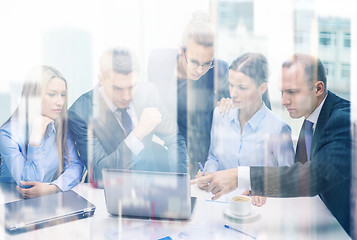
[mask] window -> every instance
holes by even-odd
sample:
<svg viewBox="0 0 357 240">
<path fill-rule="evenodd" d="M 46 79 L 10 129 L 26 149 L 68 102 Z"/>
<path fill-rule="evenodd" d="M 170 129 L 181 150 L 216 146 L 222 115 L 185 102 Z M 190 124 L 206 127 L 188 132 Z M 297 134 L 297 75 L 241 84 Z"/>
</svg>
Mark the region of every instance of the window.
<svg viewBox="0 0 357 240">
<path fill-rule="evenodd" d="M 329 78 L 333 78 L 335 73 L 334 64 L 330 62 L 323 62 L 323 64 L 325 68 L 327 77 Z"/>
<path fill-rule="evenodd" d="M 347 81 L 351 80 L 350 79 L 350 64 L 342 64 L 341 67 L 341 79 Z"/>
<path fill-rule="evenodd" d="M 351 44 L 351 38 L 350 33 L 344 33 L 343 46 L 346 48 L 350 48 Z"/>
<path fill-rule="evenodd" d="M 304 31 L 295 31 L 294 40 L 296 45 L 297 44 L 301 44 L 299 45 L 307 44 L 309 40 L 309 37 L 308 32 Z"/>
<path fill-rule="evenodd" d="M 320 32 L 319 35 L 319 42 L 320 46 L 328 47 L 332 47 L 336 45 L 336 33 L 334 32 Z"/>
</svg>

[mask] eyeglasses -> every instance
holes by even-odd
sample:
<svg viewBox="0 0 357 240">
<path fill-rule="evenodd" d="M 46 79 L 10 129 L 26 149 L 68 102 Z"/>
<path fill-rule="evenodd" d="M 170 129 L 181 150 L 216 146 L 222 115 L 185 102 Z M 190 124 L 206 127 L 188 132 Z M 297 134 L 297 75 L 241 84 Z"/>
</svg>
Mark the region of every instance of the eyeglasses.
<svg viewBox="0 0 357 240">
<path fill-rule="evenodd" d="M 184 51 L 184 53 L 185 59 L 187 64 L 192 66 L 194 68 L 202 67 L 202 69 L 210 69 L 214 67 L 214 59 L 212 59 L 212 61 L 202 64 L 201 65 L 198 61 L 192 60 L 188 60 L 186 55 L 186 51 Z"/>
</svg>

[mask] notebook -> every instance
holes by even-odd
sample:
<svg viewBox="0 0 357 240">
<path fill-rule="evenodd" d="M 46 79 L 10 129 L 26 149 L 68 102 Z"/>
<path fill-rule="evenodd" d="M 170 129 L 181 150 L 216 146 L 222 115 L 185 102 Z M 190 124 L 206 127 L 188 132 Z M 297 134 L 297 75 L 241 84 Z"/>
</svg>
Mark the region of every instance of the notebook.
<svg viewBox="0 0 357 240">
<path fill-rule="evenodd" d="M 4 224 L 8 233 L 19 233 L 33 230 L 66 222 L 93 216 L 96 207 L 78 194 L 71 190 L 70 191 L 60 192 L 54 194 L 11 202 L 4 204 L 5 213 Z"/>
<path fill-rule="evenodd" d="M 103 169 L 103 181 L 107 210 L 111 215 L 128 217 L 160 219 L 172 219 L 185 220 L 190 219 L 195 203 L 196 198 L 190 198 L 190 179 L 187 173 L 152 172 L 146 171 L 120 170 L 112 169 Z"/>
</svg>

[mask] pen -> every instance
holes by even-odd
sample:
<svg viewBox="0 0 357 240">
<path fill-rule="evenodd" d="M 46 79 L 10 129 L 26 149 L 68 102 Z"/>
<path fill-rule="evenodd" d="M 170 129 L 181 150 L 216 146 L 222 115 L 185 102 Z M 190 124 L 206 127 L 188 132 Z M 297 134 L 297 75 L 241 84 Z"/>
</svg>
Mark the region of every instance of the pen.
<svg viewBox="0 0 357 240">
<path fill-rule="evenodd" d="M 203 174 L 203 176 L 205 176 L 205 172 L 201 163 L 202 162 L 198 162 L 199 167 L 201 171 Z"/>
<path fill-rule="evenodd" d="M 256 237 L 250 235 L 242 231 L 227 225 L 223 225 L 226 227 L 224 228 L 231 229 L 245 235 L 250 237 L 254 239 L 256 239 Z"/>
<path fill-rule="evenodd" d="M 169 236 L 165 236 L 167 237 L 160 238 L 157 240 L 171 240 L 173 239 Z"/>
</svg>

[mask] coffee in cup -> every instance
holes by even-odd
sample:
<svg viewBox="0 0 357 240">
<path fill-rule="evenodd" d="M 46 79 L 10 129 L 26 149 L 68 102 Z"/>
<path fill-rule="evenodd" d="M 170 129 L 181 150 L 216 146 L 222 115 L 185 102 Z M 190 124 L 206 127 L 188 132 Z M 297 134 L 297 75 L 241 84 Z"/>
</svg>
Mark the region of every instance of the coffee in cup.
<svg viewBox="0 0 357 240">
<path fill-rule="evenodd" d="M 231 199 L 230 204 L 230 210 L 234 215 L 239 216 L 246 216 L 250 214 L 251 212 L 251 198 L 247 196 L 242 195 L 240 196 L 236 196 Z"/>
<path fill-rule="evenodd" d="M 237 197 L 233 197 L 232 200 L 232 201 L 239 202 L 250 202 L 250 199 L 246 197 L 238 196 Z"/>
</svg>

